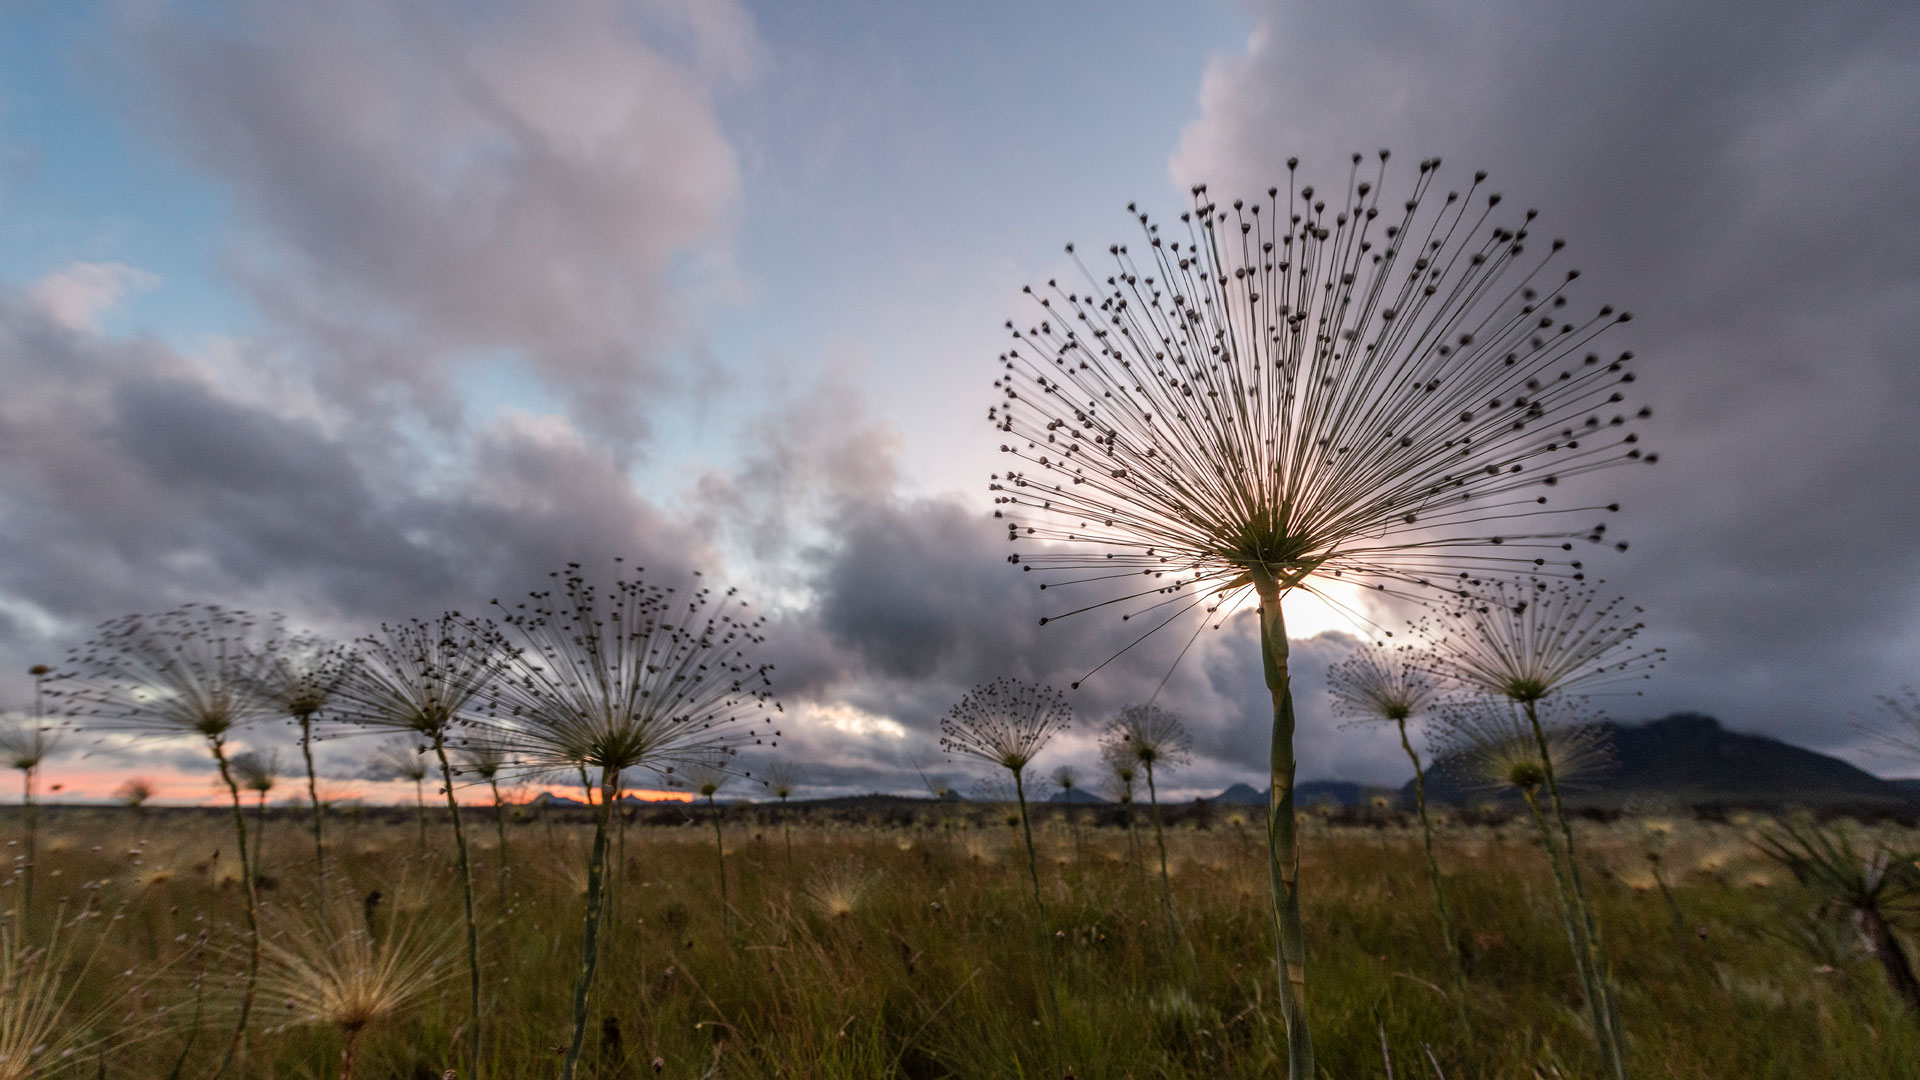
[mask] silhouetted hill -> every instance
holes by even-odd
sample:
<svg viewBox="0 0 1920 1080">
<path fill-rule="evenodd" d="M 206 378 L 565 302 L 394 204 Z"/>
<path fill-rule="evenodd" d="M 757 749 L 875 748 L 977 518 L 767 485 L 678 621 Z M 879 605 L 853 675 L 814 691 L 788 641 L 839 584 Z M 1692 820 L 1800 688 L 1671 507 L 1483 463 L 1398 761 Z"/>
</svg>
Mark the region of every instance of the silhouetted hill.
<svg viewBox="0 0 1920 1080">
<path fill-rule="evenodd" d="M 1268 800 L 1266 794 L 1244 783 L 1236 783 L 1208 801 L 1216 804 L 1242 806 L 1265 806 Z"/>
<path fill-rule="evenodd" d="M 1054 804 L 1093 805 L 1104 805 L 1109 801 L 1083 789 L 1075 788 L 1068 791 L 1056 792 L 1047 801 Z"/>
<path fill-rule="evenodd" d="M 1883 780 L 1841 760 L 1766 736 L 1727 731 L 1715 718 L 1697 713 L 1681 713 L 1639 724 L 1605 723 L 1614 761 L 1606 776 L 1565 794 L 1575 806 L 1616 809 L 1629 802 L 1662 802 L 1694 807 L 1745 806 L 1760 808 L 1798 806 L 1865 811 L 1906 809 L 1920 802 L 1920 792 L 1899 782 Z M 1442 757 L 1428 772 L 1429 800 L 1468 806 L 1499 798 L 1471 783 L 1463 783 L 1456 761 Z M 1411 780 L 1402 790 L 1403 801 L 1413 799 Z"/>
<path fill-rule="evenodd" d="M 1354 807 L 1362 805 L 1376 795 L 1396 796 L 1395 790 L 1339 780 L 1316 780 L 1299 783 L 1295 790 L 1296 805 L 1302 807 L 1325 805 L 1341 807 Z M 1269 797 L 1267 791 L 1255 789 L 1244 783 L 1236 783 L 1218 795 L 1204 801 L 1220 805 L 1266 807 Z"/>
</svg>

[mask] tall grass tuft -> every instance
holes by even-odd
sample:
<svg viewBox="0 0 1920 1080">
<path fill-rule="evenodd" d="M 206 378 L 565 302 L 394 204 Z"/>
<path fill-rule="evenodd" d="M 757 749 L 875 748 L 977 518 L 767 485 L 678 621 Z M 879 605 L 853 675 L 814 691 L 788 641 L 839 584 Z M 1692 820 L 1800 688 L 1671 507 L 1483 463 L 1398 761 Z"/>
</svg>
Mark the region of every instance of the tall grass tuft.
<svg viewBox="0 0 1920 1080">
<path fill-rule="evenodd" d="M 782 709 L 772 696 L 771 665 L 754 663 L 750 656 L 764 642 L 762 618 L 751 614 L 732 588 L 716 594 L 696 572 L 691 589 L 646 584 L 637 569 L 629 578 L 617 559 L 615 581 L 605 590 L 588 581 L 577 562 L 552 575 L 558 588 L 541 590 L 510 607 L 496 603 L 511 643 L 504 653 L 505 669 L 489 692 L 487 739 L 503 747 L 521 766 L 534 770 L 597 769 L 601 788 L 589 857 L 580 967 L 572 995 L 573 1030 L 560 1065 L 561 1080 L 573 1079 L 581 1053 L 598 960 L 609 824 L 624 774 L 643 769 L 661 771 L 746 745 L 772 745 L 779 734 L 772 719 Z"/>
<path fill-rule="evenodd" d="M 0 760 L 21 774 L 22 789 L 23 858 L 20 869 L 22 888 L 18 917 L 23 918 L 31 914 L 37 860 L 39 809 L 36 802 L 37 784 L 43 765 L 58 749 L 62 733 L 51 726 L 45 714 L 44 685 L 50 671 L 43 665 L 35 665 L 31 670 L 35 683 L 34 704 L 30 715 L 7 718 L 0 722 Z"/>
<path fill-rule="evenodd" d="M 431 929 L 425 913 L 396 914 L 377 939 L 370 929 L 336 913 L 352 905 L 326 903 L 324 896 L 315 907 L 285 917 L 266 942 L 261 988 L 265 1006 L 275 1010 L 285 1025 L 322 1025 L 336 1030 L 341 1040 L 339 1080 L 352 1080 L 356 1068 L 359 1039 L 368 1029 L 393 1020 L 421 1004 L 453 974 L 451 932 Z"/>
<path fill-rule="evenodd" d="M 1196 185 L 1190 208 L 1166 229 L 1130 205 L 1139 229 L 1135 243 L 1106 245 L 1106 267 L 1096 272 L 1068 245 L 1074 277 L 1025 288 L 1036 309 L 1012 331 L 988 414 L 1009 464 L 990 479 L 1020 567 L 1041 572 L 1067 597 L 1050 619 L 1113 608 L 1147 623 L 1144 637 L 1192 611 L 1201 619 L 1257 599 L 1262 667 L 1272 703 L 1268 858 L 1278 986 L 1291 1077 L 1317 1080 L 1306 1008 L 1307 975 L 1295 819 L 1295 718 L 1282 599 L 1297 588 L 1318 593 L 1335 580 L 1385 592 L 1449 587 L 1458 575 L 1563 563 L 1575 540 L 1608 541 L 1599 518 L 1616 507 L 1569 495 L 1562 483 L 1622 461 L 1646 461 L 1624 397 L 1633 354 L 1602 360 L 1594 339 L 1630 316 L 1607 305 L 1575 314 L 1560 241 L 1535 242 L 1536 212 L 1507 205 L 1478 172 L 1463 190 L 1442 186 L 1438 159 L 1421 162 L 1410 188 L 1389 193 L 1385 150 L 1373 168 L 1359 154 L 1327 190 L 1298 183 L 1292 160 L 1284 186 L 1223 206 Z"/>
</svg>

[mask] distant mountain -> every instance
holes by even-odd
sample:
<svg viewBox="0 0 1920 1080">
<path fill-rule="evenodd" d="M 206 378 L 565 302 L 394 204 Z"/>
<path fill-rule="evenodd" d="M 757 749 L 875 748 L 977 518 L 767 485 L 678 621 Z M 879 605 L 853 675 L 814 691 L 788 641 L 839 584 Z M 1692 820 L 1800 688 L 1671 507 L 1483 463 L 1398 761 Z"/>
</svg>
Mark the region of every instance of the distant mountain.
<svg viewBox="0 0 1920 1080">
<path fill-rule="evenodd" d="M 1217 804 L 1240 806 L 1265 806 L 1269 800 L 1265 794 L 1244 783 L 1236 783 L 1207 801 Z"/>
<path fill-rule="evenodd" d="M 1314 780 L 1297 784 L 1295 790 L 1296 805 L 1302 807 L 1321 805 L 1348 807 L 1362 805 L 1377 794 L 1398 799 L 1393 789 L 1374 787 L 1353 782 L 1333 780 Z M 1244 783 L 1236 783 L 1217 795 L 1205 801 L 1219 805 L 1266 807 L 1269 800 L 1269 794 Z"/>
<path fill-rule="evenodd" d="M 585 807 L 585 802 L 561 796 L 556 796 L 549 792 L 542 792 L 530 799 L 527 805 L 539 807 L 544 806 Z"/>
<path fill-rule="evenodd" d="M 1059 804 L 1088 805 L 1104 805 L 1109 801 L 1078 787 L 1066 791 L 1056 792 L 1048 799 L 1048 803 Z"/>
<path fill-rule="evenodd" d="M 1686 806 L 1796 806 L 1894 811 L 1920 805 L 1920 782 L 1883 781 L 1844 761 L 1768 737 L 1727 731 L 1715 718 L 1697 713 L 1681 713 L 1639 724 L 1604 723 L 1614 760 L 1607 775 L 1566 794 L 1576 806 L 1616 809 L 1630 802 L 1663 802 Z M 1429 800 L 1467 806 L 1498 798 L 1475 784 L 1462 781 L 1459 761 L 1442 757 L 1427 771 Z M 1401 790 L 1403 799 L 1412 799 L 1412 781 Z"/>
</svg>

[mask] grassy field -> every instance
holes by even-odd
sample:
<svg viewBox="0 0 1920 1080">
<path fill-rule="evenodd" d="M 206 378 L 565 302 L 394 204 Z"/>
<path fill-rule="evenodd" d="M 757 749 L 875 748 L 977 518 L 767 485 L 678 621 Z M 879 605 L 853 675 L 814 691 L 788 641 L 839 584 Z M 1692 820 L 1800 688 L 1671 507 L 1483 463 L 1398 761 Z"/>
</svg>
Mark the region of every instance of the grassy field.
<svg viewBox="0 0 1920 1080">
<path fill-rule="evenodd" d="M 1039 1077 L 1053 1074 L 1043 956 L 1019 834 L 999 808 L 934 804 L 861 822 L 797 814 L 790 825 L 771 809 L 726 809 L 729 917 L 723 918 L 713 829 L 704 819 L 671 809 L 623 829 L 582 1071 L 588 1077 Z M 1812 915 L 1817 901 L 1747 845 L 1748 824 L 1626 819 L 1579 825 L 1639 1076 L 1683 1078 L 1920 1078 L 1920 1021 L 1903 1007 L 1845 922 Z M 1599 1068 L 1542 857 L 1525 822 L 1445 824 L 1439 855 L 1469 961 L 1463 1028 L 1414 832 L 1403 820 L 1335 821 L 1309 815 L 1303 867 L 1314 1031 L 1327 1077 L 1587 1078 Z M 1057 809 L 1037 827 L 1067 1070 L 1079 1078 L 1273 1077 L 1284 1073 L 1284 1042 L 1272 996 L 1272 948 L 1259 820 L 1223 813 L 1174 823 L 1167 833 L 1178 942 L 1160 914 L 1152 832 L 1129 833 L 1089 810 L 1072 824 Z M 59 969 L 69 1023 L 92 1031 L 73 1054 L 0 1075 L 212 1076 L 227 1042 L 237 978 L 245 963 L 243 909 L 229 819 L 208 811 L 49 810 L 41 822 L 34 903 L 15 948 L 44 946 L 58 916 L 59 945 L 37 965 Z M 467 990 L 458 883 L 444 820 L 433 819 L 424 855 L 411 814 L 380 810 L 331 817 L 324 893 L 302 816 L 286 810 L 268 818 L 261 894 L 265 933 L 283 945 L 304 935 L 325 953 L 369 924 L 376 939 L 410 934 L 438 957 L 438 979 L 401 1016 L 371 1021 L 357 1039 L 357 1077 L 439 1077 L 462 1062 Z M 483 811 L 469 820 L 484 929 L 483 1077 L 551 1076 L 569 1034 L 590 827 L 578 812 L 513 815 L 504 877 L 492 822 Z M 278 992 L 262 995 L 240 1064 L 245 1077 L 319 1078 L 338 1074 L 343 1032 L 303 1023 Z M 1658 889 L 1645 852 L 1657 845 L 1671 898 Z M 39 984 L 17 976 L 7 992 L 19 1000 Z M 17 871 L 0 900 L 18 906 Z M 1902 851 L 1920 840 L 1890 826 Z M 21 836 L 17 811 L 0 828 Z"/>
</svg>

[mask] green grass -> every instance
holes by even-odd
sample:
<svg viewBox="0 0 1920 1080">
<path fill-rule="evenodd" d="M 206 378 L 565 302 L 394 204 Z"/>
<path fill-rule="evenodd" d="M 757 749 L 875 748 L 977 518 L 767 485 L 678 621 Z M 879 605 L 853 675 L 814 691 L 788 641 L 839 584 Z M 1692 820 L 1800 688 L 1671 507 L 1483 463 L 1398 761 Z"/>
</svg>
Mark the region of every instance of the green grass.
<svg viewBox="0 0 1920 1080">
<path fill-rule="evenodd" d="M 789 867 L 777 818 L 735 808 L 728 829 L 734 936 L 724 934 L 711 832 L 699 824 L 631 826 L 613 888 L 582 1075 L 675 1078 L 1038 1077 L 1050 1072 L 1043 975 L 1018 837 L 992 808 L 929 809 L 908 825 L 801 821 Z M 1303 861 L 1312 1022 L 1324 1076 L 1383 1077 L 1382 1031 L 1398 1078 L 1432 1076 L 1427 1049 L 1450 1080 L 1596 1076 L 1599 1068 L 1543 859 L 1522 824 L 1443 826 L 1438 852 L 1467 950 L 1470 1030 L 1460 1030 L 1415 831 L 1400 822 L 1340 825 L 1308 820 Z M 1664 849 L 1664 867 L 1688 925 L 1682 934 L 1647 870 L 1645 830 L 1629 820 L 1579 826 L 1603 932 L 1617 975 L 1636 1076 L 1675 1078 L 1920 1078 L 1920 1021 L 1904 1010 L 1845 925 L 1809 929 L 1813 899 L 1754 854 L 1738 826 L 1683 821 Z M 1068 1064 L 1079 1078 L 1270 1078 L 1284 1073 L 1284 1044 L 1272 991 L 1272 932 L 1259 836 L 1232 823 L 1170 830 L 1174 901 L 1184 943 L 1170 948 L 1149 866 L 1129 865 L 1124 831 L 1082 825 L 1081 858 L 1057 815 L 1039 828 Z M 93 903 L 107 915 L 85 926 L 106 939 L 71 1007 L 78 1016 L 107 994 L 134 987 L 129 1028 L 141 1042 L 64 1064 L 76 1076 L 166 1077 L 188 1038 L 195 972 L 207 966 L 205 1017 L 181 1075 L 210 1076 L 224 1043 L 223 978 L 242 962 L 243 910 L 225 821 L 216 814 L 60 809 L 47 815 L 30 939 L 66 897 L 65 918 Z M 473 828 L 486 975 L 482 1076 L 551 1076 L 568 1037 L 589 828 L 555 819 L 512 826 L 511 895 L 501 904 L 491 829 Z M 371 812 L 331 819 L 329 893 L 358 920 L 362 897 L 380 889 L 375 926 L 409 909 L 447 929 L 447 978 L 410 1015 L 365 1031 L 357 1076 L 434 1078 L 459 1067 L 466 1005 L 459 890 L 445 824 L 421 860 L 409 815 Z M 291 1024 L 282 1003 L 262 999 L 244 1061 L 246 1077 L 332 1078 L 341 1044 L 335 1031 Z M 315 903 L 311 839 L 291 810 L 268 821 L 262 902 L 270 927 L 287 908 Z M 852 914 L 837 918 L 814 909 L 808 883 L 849 859 L 864 868 L 870 884 Z"/>
</svg>

